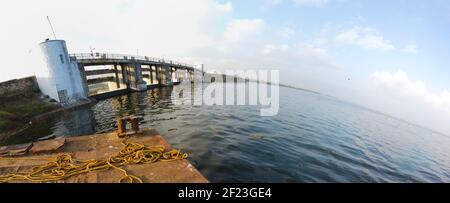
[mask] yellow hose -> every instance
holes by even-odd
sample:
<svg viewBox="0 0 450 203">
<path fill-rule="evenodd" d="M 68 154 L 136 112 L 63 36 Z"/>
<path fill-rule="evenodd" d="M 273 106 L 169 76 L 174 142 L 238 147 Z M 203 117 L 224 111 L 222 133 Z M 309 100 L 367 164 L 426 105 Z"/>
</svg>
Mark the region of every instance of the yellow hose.
<svg viewBox="0 0 450 203">
<path fill-rule="evenodd" d="M 127 171 L 119 167 L 128 164 L 138 164 L 151 163 L 159 161 L 171 161 L 185 159 L 188 157 L 188 153 L 182 153 L 178 150 L 174 149 L 170 151 L 166 151 L 164 146 L 155 146 L 147 147 L 141 144 L 132 142 L 125 143 L 121 143 L 125 146 L 118 153 L 105 160 L 76 160 L 69 154 L 62 154 L 47 163 L 34 167 L 30 172 L 18 172 L 5 175 L 0 175 L 0 183 L 22 180 L 33 182 L 46 182 L 62 180 L 72 176 L 92 172 L 99 172 L 108 170 L 112 168 L 117 169 L 125 174 L 117 181 L 120 183 L 126 180 L 131 183 L 136 182 L 143 182 L 139 177 L 128 174 Z M 38 160 L 31 158 L 0 158 L 0 159 L 25 160 Z"/>
</svg>

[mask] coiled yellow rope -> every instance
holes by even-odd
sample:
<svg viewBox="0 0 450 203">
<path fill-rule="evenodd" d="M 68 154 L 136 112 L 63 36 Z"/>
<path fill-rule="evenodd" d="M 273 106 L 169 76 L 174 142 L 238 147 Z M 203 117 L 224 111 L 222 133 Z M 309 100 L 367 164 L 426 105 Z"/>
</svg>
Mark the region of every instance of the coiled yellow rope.
<svg viewBox="0 0 450 203">
<path fill-rule="evenodd" d="M 159 161 L 172 161 L 182 159 L 186 159 L 189 155 L 186 153 L 182 153 L 178 150 L 174 149 L 170 151 L 166 152 L 164 146 L 155 146 L 147 147 L 141 144 L 132 142 L 128 142 L 126 143 L 121 143 L 125 146 L 115 155 L 111 156 L 105 160 L 76 160 L 69 154 L 62 154 L 56 157 L 56 159 L 34 168 L 29 172 L 18 172 L 0 176 L 0 183 L 20 180 L 24 180 L 34 182 L 48 182 L 61 180 L 71 176 L 93 172 L 99 172 L 111 169 L 112 168 L 122 171 L 125 175 L 119 179 L 119 184 L 125 180 L 131 183 L 136 182 L 143 182 L 140 178 L 129 174 L 127 171 L 119 167 L 128 164 L 134 164 L 151 163 Z M 6 158 L 9 159 L 21 159 L 19 158 Z"/>
</svg>

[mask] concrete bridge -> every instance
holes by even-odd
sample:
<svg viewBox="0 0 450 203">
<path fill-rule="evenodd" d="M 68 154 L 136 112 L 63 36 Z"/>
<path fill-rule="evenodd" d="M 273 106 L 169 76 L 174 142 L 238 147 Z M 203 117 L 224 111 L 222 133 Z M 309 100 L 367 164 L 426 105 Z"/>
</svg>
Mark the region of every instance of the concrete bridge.
<svg viewBox="0 0 450 203">
<path fill-rule="evenodd" d="M 90 97 L 98 97 L 130 91 L 145 91 L 149 88 L 160 86 L 169 86 L 180 83 L 184 80 L 194 81 L 196 69 L 191 65 L 174 61 L 142 56 L 100 53 L 91 53 L 69 54 L 64 40 L 48 40 L 40 44 L 45 57 L 50 76 L 47 80 L 37 80 L 42 91 L 46 94 L 63 104 L 71 104 Z"/>
<path fill-rule="evenodd" d="M 99 83 L 113 83 L 115 84 L 108 89 L 144 91 L 151 87 L 160 86 L 169 86 L 180 82 L 188 76 L 190 81 L 194 81 L 194 67 L 191 65 L 170 60 L 166 61 L 167 60 L 143 56 L 126 55 L 118 54 L 94 53 L 89 54 L 86 53 L 82 54 L 69 54 L 70 60 L 76 62 L 78 67 L 85 82 L 84 82 L 83 86 L 89 90 L 89 87 Z M 93 91 L 89 91 L 89 96 L 99 97 L 99 95 Z M 94 66 L 103 66 L 99 69 L 88 69 Z"/>
</svg>

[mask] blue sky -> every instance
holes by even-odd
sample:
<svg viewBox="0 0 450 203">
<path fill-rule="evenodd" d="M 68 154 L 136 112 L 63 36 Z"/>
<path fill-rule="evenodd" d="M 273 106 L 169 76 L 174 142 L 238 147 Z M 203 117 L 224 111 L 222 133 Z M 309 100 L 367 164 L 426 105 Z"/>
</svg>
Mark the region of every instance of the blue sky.
<svg viewBox="0 0 450 203">
<path fill-rule="evenodd" d="M 1 68 L 0 81 L 36 74 L 41 75 L 46 73 L 38 44 L 52 35 L 44 16 L 50 15 L 58 37 L 66 40 L 70 52 L 89 52 L 91 47 L 100 52 L 131 54 L 141 54 L 154 57 L 162 57 L 194 63 L 204 63 L 207 69 L 280 69 L 280 82 L 314 90 L 374 109 L 445 133 L 450 134 L 450 52 L 450 1 L 444 0 L 365 0 L 247 0 L 243 1 L 225 0 L 192 0 L 188 1 L 170 0 L 97 0 L 62 1 L 50 0 L 33 1 L 17 0 L 2 3 L 0 10 L 0 24 L 5 27 L 0 34 L 0 58 L 5 62 Z"/>
<path fill-rule="evenodd" d="M 350 70 L 366 75 L 382 66 L 391 71 L 401 67 L 406 70 L 411 77 L 416 78 L 431 79 L 429 87 L 436 90 L 450 87 L 450 60 L 449 56 L 450 48 L 448 41 L 450 34 L 450 2 L 444 0 L 438 1 L 405 0 L 399 1 L 386 0 L 382 1 L 367 1 L 350 0 L 344 1 L 330 0 L 320 6 L 297 6 L 291 1 L 285 0 L 275 5 L 261 5 L 261 1 L 257 0 L 249 1 L 233 1 L 234 13 L 237 18 L 262 18 L 270 25 L 271 29 L 282 29 L 287 26 L 294 30 L 297 36 L 289 39 L 277 39 L 284 43 L 295 43 L 310 40 L 327 25 L 358 26 L 371 27 L 381 32 L 383 37 L 399 48 L 405 47 L 410 44 L 415 44 L 418 50 L 416 54 L 394 51 L 385 52 L 376 50 L 363 50 L 357 46 L 330 46 L 330 55 Z M 271 34 L 271 37 L 277 38 L 279 36 Z"/>
</svg>

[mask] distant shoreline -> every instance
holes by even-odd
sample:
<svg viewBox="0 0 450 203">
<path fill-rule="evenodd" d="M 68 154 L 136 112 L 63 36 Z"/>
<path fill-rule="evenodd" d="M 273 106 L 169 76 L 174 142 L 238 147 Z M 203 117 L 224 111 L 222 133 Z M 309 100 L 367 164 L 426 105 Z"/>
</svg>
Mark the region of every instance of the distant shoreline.
<svg viewBox="0 0 450 203">
<path fill-rule="evenodd" d="M 252 79 L 244 78 L 236 76 L 232 76 L 224 74 L 205 73 L 205 75 L 209 75 L 209 77 L 218 77 L 223 76 L 221 77 L 227 78 L 231 77 L 236 80 L 237 79 L 241 80 L 242 81 L 259 83 L 263 83 L 271 85 L 277 85 L 281 87 L 284 87 L 299 90 L 308 92 L 316 94 L 321 95 L 321 93 L 316 91 L 311 90 L 293 86 L 280 83 L 277 84 L 265 81 L 256 80 Z M 225 79 L 224 78 L 224 82 L 227 82 L 229 81 L 225 81 Z M 207 82 L 209 82 L 208 80 Z"/>
</svg>

